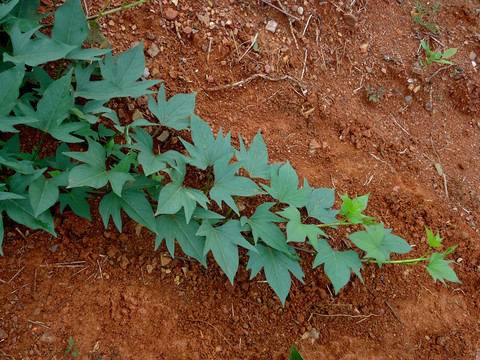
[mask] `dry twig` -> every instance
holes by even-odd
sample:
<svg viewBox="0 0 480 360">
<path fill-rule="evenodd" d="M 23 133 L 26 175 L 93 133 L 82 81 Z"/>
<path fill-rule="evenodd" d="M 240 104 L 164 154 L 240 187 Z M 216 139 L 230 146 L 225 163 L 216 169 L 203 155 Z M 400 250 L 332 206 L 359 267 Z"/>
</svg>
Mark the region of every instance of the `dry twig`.
<svg viewBox="0 0 480 360">
<path fill-rule="evenodd" d="M 265 0 L 262 0 L 262 2 L 272 7 L 278 11 L 282 12 L 282 13 L 291 18 L 295 20 L 299 21 L 301 20 L 297 17 L 285 11 L 284 9 L 280 8 Z"/>
<path fill-rule="evenodd" d="M 257 78 L 261 78 L 266 80 L 273 81 L 290 80 L 294 82 L 299 86 L 304 89 L 308 88 L 307 87 L 307 86 L 297 79 L 289 75 L 285 75 L 280 77 L 274 78 L 264 74 L 255 74 L 245 79 L 234 83 L 220 86 L 213 88 L 209 88 L 204 90 L 207 91 L 217 91 L 235 87 L 240 86 L 249 82 Z"/>
<path fill-rule="evenodd" d="M 232 346 L 231 344 L 225 336 L 213 325 L 203 320 L 197 319 L 188 319 L 188 318 L 185 320 L 193 322 L 198 322 L 206 324 L 210 326 L 215 329 L 218 333 L 224 340 L 228 345 Z"/>
</svg>

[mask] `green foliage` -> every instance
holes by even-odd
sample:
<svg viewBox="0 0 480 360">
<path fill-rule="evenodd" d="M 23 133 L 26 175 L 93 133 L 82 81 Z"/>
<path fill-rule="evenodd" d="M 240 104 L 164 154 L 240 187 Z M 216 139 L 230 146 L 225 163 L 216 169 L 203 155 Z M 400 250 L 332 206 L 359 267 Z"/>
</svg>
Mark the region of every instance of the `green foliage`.
<svg viewBox="0 0 480 360">
<path fill-rule="evenodd" d="M 363 213 L 368 206 L 368 195 L 351 198 L 340 194 L 340 209 L 334 209 L 335 189 L 311 187 L 305 179 L 301 180 L 290 162 L 269 164 L 267 148 L 259 131 L 247 148 L 239 135 L 239 150 L 232 146 L 230 132 L 224 136 L 221 127 L 216 137 L 209 124 L 194 115 L 196 94 L 177 94 L 167 100 L 163 85 L 156 91 L 151 89 L 159 80 L 138 81 L 146 68 L 142 44 L 113 57 L 110 48 L 82 48 L 85 41 L 99 38 L 98 28 L 89 26 L 79 0 L 68 0 L 56 10 L 51 37 L 40 32 L 42 15 L 36 14 L 40 1 L 13 0 L 0 6 L 0 30 L 9 40 L 2 43 L 0 65 L 0 130 L 5 141 L 0 143 L 0 247 L 4 238 L 3 221 L 13 221 L 33 229 L 41 229 L 56 235 L 51 211 L 70 209 L 78 215 L 90 219 L 93 193 L 99 201 L 98 210 L 106 228 L 112 223 L 121 232 L 125 216 L 142 225 L 156 236 L 155 251 L 165 239 L 167 250 L 174 258 L 177 244 L 185 254 L 206 265 L 209 252 L 233 285 L 243 255 L 253 278 L 262 271 L 268 283 L 285 305 L 292 283 L 292 275 L 302 283 L 304 275 L 299 254 L 302 249 L 310 246 L 315 252 L 314 268 L 321 265 L 337 292 L 350 281 L 352 270 L 362 282 L 363 263 L 390 264 L 428 264 L 427 269 L 436 281 L 459 281 L 445 257 L 456 249 L 452 246 L 443 253 L 426 254 L 418 259 L 390 260 L 391 253 L 404 254 L 412 250 L 408 243 Z M 153 116 L 130 123 L 121 122 L 114 111 L 106 106 L 113 97 L 137 97 L 148 93 L 148 107 Z M 154 149 L 154 136 L 165 128 L 184 131 L 183 151 Z M 338 252 L 328 234 L 341 226 L 363 225 L 365 230 L 348 235 L 353 249 Z M 37 135 L 40 140 L 33 148 L 18 133 L 20 129 Z M 191 185 L 191 172 L 203 172 L 207 175 L 205 183 L 195 187 Z M 429 247 L 440 247 L 443 239 L 427 230 Z M 44 139 L 48 139 L 49 151 L 55 146 L 55 157 L 45 156 Z M 77 354 L 74 341 L 70 336 L 68 353 Z M 240 199 L 248 208 L 243 214 L 237 205 Z M 71 151 L 73 142 L 77 151 Z"/>
<path fill-rule="evenodd" d="M 68 342 L 68 346 L 66 351 L 65 352 L 66 355 L 71 354 L 73 358 L 75 358 L 79 357 L 79 351 L 76 349 L 77 345 L 74 340 L 72 336 L 70 336 Z"/>
<path fill-rule="evenodd" d="M 414 5 L 416 11 L 412 11 L 411 14 L 412 18 L 419 24 L 426 27 L 432 34 L 437 34 L 438 30 L 437 26 L 431 22 L 431 18 L 438 12 L 440 11 L 440 3 L 438 2 L 432 4 L 428 7 L 422 4 L 417 1 Z"/>
<path fill-rule="evenodd" d="M 424 63 L 423 60 L 420 60 L 420 64 L 425 67 L 434 62 L 444 64 L 453 65 L 452 61 L 446 60 L 456 54 L 457 50 L 456 48 L 451 48 L 447 49 L 444 53 L 440 52 L 436 52 L 431 50 L 429 44 L 422 39 L 420 44 L 425 51 L 426 55 Z"/>
<path fill-rule="evenodd" d="M 292 345 L 290 351 L 290 353 L 289 360 L 303 360 L 303 358 L 297 350 L 294 345 Z"/>
</svg>

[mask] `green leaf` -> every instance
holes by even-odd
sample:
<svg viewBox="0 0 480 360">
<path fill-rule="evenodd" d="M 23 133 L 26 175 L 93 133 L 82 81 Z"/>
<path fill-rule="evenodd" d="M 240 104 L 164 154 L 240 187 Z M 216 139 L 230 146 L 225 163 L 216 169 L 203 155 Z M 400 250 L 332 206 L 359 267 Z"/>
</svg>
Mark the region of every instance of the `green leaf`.
<svg viewBox="0 0 480 360">
<path fill-rule="evenodd" d="M 31 205 L 29 199 L 9 199 L 4 202 L 4 208 L 8 216 L 14 221 L 18 223 L 26 226 L 34 230 L 38 229 L 42 229 L 47 231 L 53 235 L 55 235 L 53 219 L 49 211 L 44 212 L 38 216 L 35 216 Z"/>
<path fill-rule="evenodd" d="M 67 142 L 81 142 L 82 140 L 71 135 L 70 133 L 79 129 L 84 124 L 78 123 L 71 123 L 61 124 L 70 114 L 70 109 L 73 103 L 73 95 L 71 91 L 71 71 L 67 75 L 51 83 L 45 91 L 43 96 L 38 103 L 35 117 L 38 121 L 29 125 L 50 134 L 57 139 Z"/>
<path fill-rule="evenodd" d="M 173 215 L 163 215 L 156 218 L 157 222 L 157 234 L 155 246 L 155 251 L 165 238 L 168 250 L 171 256 L 174 257 L 174 242 L 176 239 L 185 254 L 196 259 L 206 267 L 207 266 L 206 257 L 203 253 L 205 246 L 205 237 L 197 235 L 199 225 L 196 221 L 187 222 L 182 211 Z"/>
<path fill-rule="evenodd" d="M 457 53 L 457 49 L 455 48 L 450 48 L 448 49 L 443 53 L 442 58 L 445 59 L 449 58 L 453 56 Z"/>
<path fill-rule="evenodd" d="M 290 355 L 289 360 L 304 360 L 303 358 L 297 350 L 294 345 L 292 345 L 290 351 Z"/>
<path fill-rule="evenodd" d="M 33 211 L 35 217 L 37 217 L 42 213 L 53 206 L 57 202 L 59 195 L 58 183 L 54 179 L 46 179 L 45 176 L 40 176 L 34 181 L 30 184 L 28 192 L 30 201 Z"/>
<path fill-rule="evenodd" d="M 55 11 L 55 16 L 54 25 L 52 31 L 52 38 L 64 44 L 81 47 L 87 36 L 88 27 L 85 15 L 80 0 L 68 0 Z"/>
<path fill-rule="evenodd" d="M 150 134 L 146 131 L 140 128 L 135 129 L 136 134 L 131 134 L 132 139 L 136 140 L 136 144 L 131 145 L 131 148 L 135 149 L 139 151 L 138 160 L 143 169 L 143 171 L 147 176 L 162 170 L 166 169 L 166 161 L 165 157 L 161 154 L 156 156 L 153 151 L 153 140 Z"/>
<path fill-rule="evenodd" d="M 371 220 L 374 220 L 375 218 L 367 216 L 361 213 L 367 208 L 369 194 L 351 199 L 348 196 L 348 192 L 344 195 L 339 195 L 343 201 L 339 212 L 343 215 L 354 224 L 360 224 L 362 223 L 371 224 Z"/>
<path fill-rule="evenodd" d="M 438 232 L 435 236 L 425 225 L 425 228 L 428 240 L 428 245 L 431 247 L 439 247 L 443 245 L 441 243 L 444 239 L 440 237 L 439 233 Z"/>
<path fill-rule="evenodd" d="M 4 118 L 5 116 L 9 115 L 11 111 L 14 107 L 17 99 L 19 95 L 19 89 L 22 83 L 25 73 L 25 67 L 22 63 L 16 66 L 0 73 L 0 84 L 3 84 L 0 87 L 0 118 Z"/>
<path fill-rule="evenodd" d="M 252 270 L 250 279 L 256 276 L 263 267 L 267 281 L 280 299 L 284 307 L 291 285 L 291 279 L 289 271 L 299 280 L 303 283 L 303 272 L 297 260 L 292 259 L 292 254 L 288 255 L 273 248 L 257 244 L 255 247 L 257 251 L 250 250 L 247 254 L 249 257 L 247 268 Z"/>
<path fill-rule="evenodd" d="M 191 134 L 194 145 L 191 144 L 180 138 L 190 155 L 188 162 L 192 165 L 204 170 L 209 166 L 213 166 L 218 160 L 223 159 L 228 162 L 232 157 L 235 151 L 231 144 L 231 137 L 229 132 L 224 138 L 221 127 L 216 140 L 209 125 L 197 116 L 193 114 L 191 116 Z"/>
<path fill-rule="evenodd" d="M 220 160 L 214 165 L 214 172 L 215 176 L 214 185 L 210 192 L 210 197 L 218 204 L 221 209 L 223 201 L 239 215 L 240 215 L 237 207 L 232 197 L 233 195 L 242 196 L 251 196 L 264 193 L 251 179 L 240 176 L 234 176 L 240 167 L 239 163 L 229 165 L 226 161 Z"/>
<path fill-rule="evenodd" d="M 445 279 L 452 282 L 461 283 L 454 271 L 448 264 L 455 262 L 450 260 L 445 260 L 445 255 L 437 252 L 431 254 L 429 263 L 427 269 L 430 274 L 433 278 L 435 282 L 438 280 L 445 284 Z"/>
<path fill-rule="evenodd" d="M 380 268 L 386 261 L 390 260 L 390 254 L 393 252 L 403 254 L 410 252 L 412 248 L 405 240 L 398 236 L 391 234 L 392 229 L 385 229 L 383 224 L 379 224 L 379 225 L 365 226 L 366 231 L 359 231 L 347 236 L 357 247 L 366 252 L 365 258 L 374 258 L 377 262 Z"/>
<path fill-rule="evenodd" d="M 77 80 L 76 92 L 78 96 L 88 99 L 104 100 L 107 101 L 112 98 L 117 97 L 138 97 L 142 95 L 153 93 L 147 89 L 161 82 L 158 80 L 136 81 L 142 76 L 145 69 L 145 59 L 143 51 L 143 41 L 139 45 L 118 55 L 114 59 L 111 53 L 106 54 L 104 61 L 99 63 L 101 72 L 104 80 L 96 81 L 89 81 L 93 69 L 92 65 L 84 70 L 80 66 L 76 66 L 75 73 Z"/>
<path fill-rule="evenodd" d="M 240 151 L 236 151 L 236 157 L 243 167 L 249 174 L 252 178 L 261 178 L 266 180 L 270 180 L 271 171 L 268 165 L 268 152 L 260 131 L 259 130 L 250 145 L 248 150 L 246 150 L 244 143 L 240 135 L 239 134 Z"/>
<path fill-rule="evenodd" d="M 310 190 L 306 188 L 298 189 L 298 175 L 287 160 L 287 163 L 281 167 L 278 171 L 272 168 L 271 173 L 271 180 L 270 187 L 264 184 L 260 184 L 271 196 L 279 201 L 279 202 L 288 204 L 295 207 L 302 207 L 306 205 Z"/>
<path fill-rule="evenodd" d="M 162 85 L 158 93 L 158 104 L 150 94 L 149 96 L 148 107 L 152 114 L 156 116 L 159 121 L 160 125 L 169 127 L 178 130 L 188 129 L 190 125 L 190 118 L 194 111 L 195 107 L 195 103 L 196 93 L 192 94 L 175 94 L 167 103 L 164 86 Z"/>
<path fill-rule="evenodd" d="M 43 37 L 31 39 L 32 35 L 39 30 L 41 26 L 32 29 L 22 34 L 18 23 L 14 24 L 11 30 L 11 37 L 13 52 L 13 56 L 6 53 L 3 54 L 3 61 L 10 61 L 16 64 L 24 63 L 30 66 L 37 66 L 52 61 L 58 60 L 62 58 L 75 48 L 74 46 L 67 45 L 47 37 Z"/>
<path fill-rule="evenodd" d="M 1 132 L 5 132 L 18 133 L 18 132 L 19 131 L 12 126 L 17 125 L 22 124 L 23 125 L 32 123 L 38 121 L 37 119 L 28 117 L 8 116 L 2 116 L 4 117 L 0 117 L 0 130 Z"/>
<path fill-rule="evenodd" d="M 70 192 L 64 193 L 59 194 L 60 212 L 63 212 L 66 206 L 68 205 L 74 213 L 87 219 L 91 221 L 90 207 L 86 199 L 93 198 L 89 193 L 88 195 L 88 189 L 82 188 L 72 188 Z"/>
<path fill-rule="evenodd" d="M 244 237 L 241 232 L 250 230 L 248 226 L 242 226 L 238 220 L 231 220 L 220 226 L 214 227 L 210 221 L 204 219 L 196 234 L 202 236 L 206 237 L 205 245 L 203 253 L 206 256 L 209 251 L 211 250 L 216 261 L 229 279 L 232 285 L 239 265 L 238 246 L 239 245 L 251 250 L 256 251 L 256 250 Z"/>
<path fill-rule="evenodd" d="M 0 20 L 1 20 L 8 15 L 17 4 L 19 0 L 12 0 L 6 3 L 0 3 Z M 1 250 L 1 245 L 0 247 L 0 252 Z M 3 239 L 3 235 L 1 238 Z"/>
<path fill-rule="evenodd" d="M 207 209 L 207 204 L 211 201 L 199 190 L 185 187 L 182 185 L 186 172 L 186 166 L 184 161 L 181 157 L 175 159 L 176 166 L 168 170 L 173 181 L 172 182 L 163 187 L 160 192 L 158 199 L 158 207 L 155 215 L 162 214 L 176 214 L 182 207 L 184 210 L 187 223 L 189 222 L 198 202 L 203 208 Z"/>
<path fill-rule="evenodd" d="M 358 277 L 363 281 L 360 271 L 363 267 L 358 255 L 355 251 L 351 250 L 341 252 L 332 249 L 326 240 L 322 239 L 315 239 L 310 242 L 317 252 L 315 260 L 312 266 L 314 268 L 320 265 L 324 264 L 324 270 L 327 276 L 328 276 L 334 287 L 336 295 L 349 281 L 351 276 L 352 269 Z"/>
<path fill-rule="evenodd" d="M 310 192 L 308 196 L 307 201 L 306 208 L 309 216 L 314 218 L 320 221 L 325 224 L 329 224 L 333 223 L 337 221 L 336 216 L 339 212 L 338 210 L 333 210 L 330 208 L 334 205 L 335 199 L 335 190 L 327 188 L 318 188 Z"/>
<path fill-rule="evenodd" d="M 124 189 L 121 197 L 114 192 L 109 193 L 103 197 L 99 205 L 99 211 L 102 217 L 105 226 L 107 229 L 110 216 L 111 216 L 118 230 L 122 233 L 121 208 L 125 211 L 130 218 L 146 227 L 153 232 L 157 233 L 157 225 L 153 211 L 153 210 L 145 194 L 142 190 L 134 189 Z"/>
<path fill-rule="evenodd" d="M 64 152 L 64 154 L 70 157 L 83 162 L 87 164 L 75 166 L 69 173 L 69 188 L 88 186 L 98 189 L 106 185 L 109 180 L 113 190 L 118 196 L 121 196 L 123 184 L 128 181 L 133 179 L 132 175 L 127 172 L 118 170 L 116 167 L 109 171 L 106 170 L 106 164 L 105 166 L 106 156 L 105 151 L 100 144 L 87 137 L 88 147 L 88 152 Z"/>
<path fill-rule="evenodd" d="M 254 214 L 249 218 L 243 216 L 241 219 L 241 224 L 243 225 L 247 223 L 250 225 L 255 243 L 260 238 L 268 245 L 286 254 L 290 255 L 290 250 L 287 245 L 285 237 L 282 231 L 278 227 L 274 222 L 284 222 L 284 220 L 268 210 L 275 204 L 271 202 L 267 203 L 264 203 L 258 206 Z"/>
<path fill-rule="evenodd" d="M 276 213 L 290 220 L 287 224 L 287 241 L 298 242 L 304 242 L 308 236 L 311 241 L 316 240 L 319 235 L 327 236 L 323 231 L 318 228 L 318 226 L 311 224 L 303 224 L 301 219 L 301 215 L 298 209 L 294 207 L 290 207 L 282 211 Z"/>
</svg>

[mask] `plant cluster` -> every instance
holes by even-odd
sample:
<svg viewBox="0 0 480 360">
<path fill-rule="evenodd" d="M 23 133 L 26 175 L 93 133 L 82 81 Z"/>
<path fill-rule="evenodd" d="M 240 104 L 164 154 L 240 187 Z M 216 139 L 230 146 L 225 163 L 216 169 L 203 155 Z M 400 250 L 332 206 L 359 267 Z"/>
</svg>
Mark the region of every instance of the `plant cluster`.
<svg viewBox="0 0 480 360">
<path fill-rule="evenodd" d="M 435 2 L 429 6 L 424 5 L 417 1 L 414 5 L 415 11 L 412 11 L 411 14 L 412 18 L 419 24 L 427 28 L 432 34 L 437 34 L 438 30 L 437 26 L 431 21 L 432 17 L 438 12 L 440 11 L 440 2 Z"/>
<path fill-rule="evenodd" d="M 447 60 L 456 54 L 457 50 L 456 48 L 450 48 L 446 50 L 442 53 L 443 52 L 436 52 L 432 50 L 429 45 L 426 41 L 422 39 L 421 41 L 421 45 L 425 52 L 426 53 L 425 62 L 422 60 L 420 60 L 420 65 L 426 67 L 433 62 L 450 65 L 454 65 L 451 61 Z"/>
<path fill-rule="evenodd" d="M 57 205 L 60 212 L 68 207 L 79 216 L 91 219 L 89 199 L 93 190 L 101 197 L 98 209 L 106 228 L 111 220 L 121 233 L 125 214 L 156 235 L 155 250 L 164 241 L 173 258 L 177 244 L 187 254 L 206 266 L 209 252 L 232 283 L 239 267 L 239 247 L 244 247 L 252 279 L 263 269 L 267 281 L 284 304 L 291 286 L 291 273 L 302 283 L 304 275 L 297 252 L 309 246 L 315 253 L 314 268 L 322 265 L 337 292 L 350 281 L 352 271 L 363 281 L 361 271 L 364 263 L 386 264 L 391 263 L 424 264 L 435 280 L 460 281 L 445 258 L 451 251 L 429 253 L 417 259 L 389 260 L 392 253 L 406 254 L 412 250 L 408 243 L 363 213 L 367 206 L 368 195 L 351 198 L 346 194 L 340 196 L 342 203 L 339 210 L 332 209 L 335 199 L 335 189 L 311 187 L 305 179 L 300 187 L 298 175 L 289 162 L 269 164 L 267 148 L 259 132 L 247 148 L 239 135 L 240 149 L 232 147 L 230 132 L 225 135 L 221 129 L 216 137 L 210 126 L 195 114 L 195 94 L 178 94 L 167 100 L 163 86 L 156 92 L 149 89 L 161 81 L 156 80 L 138 81 L 146 68 L 142 44 L 113 57 L 110 48 L 86 48 L 82 46 L 91 31 L 79 0 L 68 0 L 56 10 L 51 35 L 46 35 L 38 21 L 45 16 L 36 14 L 40 0 L 12 0 L 0 5 L 0 128 L 2 139 L 0 146 L 0 215 L 32 229 L 42 229 L 55 235 L 52 212 Z M 127 124 L 120 123 L 116 113 L 105 105 L 114 97 L 137 97 L 148 93 L 148 107 L 155 119 L 139 119 Z M 165 127 L 188 135 L 180 140 L 189 156 L 173 150 L 159 152 L 153 147 L 155 135 Z M 348 236 L 352 249 L 340 251 L 323 229 L 336 229 L 342 226 L 364 227 Z M 187 186 L 191 171 L 205 171 L 206 181 L 201 188 Z M 38 134 L 40 141 L 31 151 L 26 151 L 25 136 L 19 137 L 19 128 L 22 134 Z M 56 147 L 56 156 L 47 156 L 43 148 L 46 139 Z M 248 204 L 261 202 L 258 207 L 241 212 L 238 206 L 239 199 Z M 441 237 L 429 236 L 429 247 L 441 246 Z M 3 221 L 0 221 L 0 246 L 4 236 Z M 52 77 L 45 69 L 59 69 Z M 84 151 L 70 151 L 73 143 L 78 149 L 83 147 Z"/>
<path fill-rule="evenodd" d="M 382 88 L 379 88 L 368 86 L 365 88 L 366 92 L 366 96 L 368 101 L 376 103 L 381 99 L 382 99 L 384 95 L 386 92 L 386 90 Z"/>
</svg>

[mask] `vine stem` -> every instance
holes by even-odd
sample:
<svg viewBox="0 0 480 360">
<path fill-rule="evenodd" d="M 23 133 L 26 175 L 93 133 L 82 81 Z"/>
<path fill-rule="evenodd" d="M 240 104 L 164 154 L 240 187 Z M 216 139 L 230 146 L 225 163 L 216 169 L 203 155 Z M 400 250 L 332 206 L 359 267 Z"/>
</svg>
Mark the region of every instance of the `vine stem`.
<svg viewBox="0 0 480 360">
<path fill-rule="evenodd" d="M 106 16 L 115 13 L 119 11 L 122 11 L 138 5 L 150 1 L 148 0 L 139 0 L 131 4 L 125 5 L 126 1 L 119 7 L 105 12 L 104 13 L 105 7 L 101 10 L 98 14 L 87 17 L 87 21 L 94 20 L 96 20 L 103 16 Z M 106 4 L 108 5 L 110 2 Z"/>
</svg>

